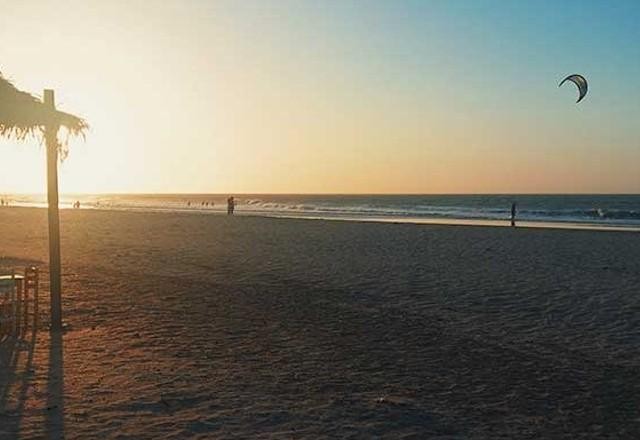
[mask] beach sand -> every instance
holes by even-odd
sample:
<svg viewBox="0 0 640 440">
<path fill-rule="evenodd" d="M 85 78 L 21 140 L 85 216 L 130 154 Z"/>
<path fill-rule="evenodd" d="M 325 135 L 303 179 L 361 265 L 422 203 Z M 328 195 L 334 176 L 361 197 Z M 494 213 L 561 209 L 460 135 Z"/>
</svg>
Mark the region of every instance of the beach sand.
<svg viewBox="0 0 640 440">
<path fill-rule="evenodd" d="M 62 339 L 51 336 L 44 326 L 32 337 L 0 344 L 0 438 L 114 438 L 125 439 L 235 438 L 242 439 L 292 438 L 513 439 L 561 438 L 640 439 L 640 233 L 452 226 L 385 224 L 210 215 L 65 210 L 61 212 L 63 265 L 64 317 L 69 326 Z M 43 269 L 42 309 L 48 309 L 46 210 L 9 207 L 0 211 L 0 270 L 36 263 Z"/>
</svg>

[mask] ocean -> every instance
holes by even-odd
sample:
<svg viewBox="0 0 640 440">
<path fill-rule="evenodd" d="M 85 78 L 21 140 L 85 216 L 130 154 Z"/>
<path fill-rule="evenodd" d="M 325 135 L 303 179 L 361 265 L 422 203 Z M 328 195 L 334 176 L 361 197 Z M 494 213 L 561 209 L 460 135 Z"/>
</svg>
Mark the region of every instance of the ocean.
<svg viewBox="0 0 640 440">
<path fill-rule="evenodd" d="M 600 226 L 627 228 L 640 228 L 640 195 L 299 195 L 235 194 L 236 214 L 287 217 L 410 222 L 439 222 L 446 223 L 460 221 L 491 224 L 508 221 L 512 202 L 517 204 L 517 220 L 521 222 L 565 225 Z M 72 208 L 74 201 L 79 201 L 81 209 L 93 209 L 190 212 L 204 214 L 218 214 L 226 212 L 226 194 L 169 194 L 165 195 L 122 194 L 118 195 L 69 195 L 61 197 L 61 208 Z M 29 206 L 44 207 L 46 199 L 44 195 L 3 195 L 12 206 Z"/>
</svg>

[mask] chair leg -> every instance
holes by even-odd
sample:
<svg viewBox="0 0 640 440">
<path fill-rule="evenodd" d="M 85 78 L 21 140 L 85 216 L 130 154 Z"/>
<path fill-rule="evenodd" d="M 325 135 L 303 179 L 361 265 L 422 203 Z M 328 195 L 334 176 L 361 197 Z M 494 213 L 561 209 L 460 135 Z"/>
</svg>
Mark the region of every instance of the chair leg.
<svg viewBox="0 0 640 440">
<path fill-rule="evenodd" d="M 22 322 L 22 306 L 24 299 L 24 285 L 23 280 L 16 280 L 16 316 L 15 314 L 16 320 L 16 334 L 19 335 L 21 334 L 23 329 Z"/>
<path fill-rule="evenodd" d="M 39 310 L 38 306 L 39 302 L 39 268 L 36 267 L 35 272 L 35 278 L 34 301 L 34 331 L 37 331 L 39 323 Z"/>
<path fill-rule="evenodd" d="M 26 289 L 24 297 L 25 297 L 24 306 L 24 317 L 25 327 L 26 327 L 28 323 L 29 313 L 29 294 L 28 289 Z"/>
<path fill-rule="evenodd" d="M 34 318 L 33 322 L 34 327 L 34 331 L 37 331 L 39 323 L 39 319 L 38 296 L 39 298 L 37 285 L 36 283 L 36 287 L 34 291 Z"/>
</svg>

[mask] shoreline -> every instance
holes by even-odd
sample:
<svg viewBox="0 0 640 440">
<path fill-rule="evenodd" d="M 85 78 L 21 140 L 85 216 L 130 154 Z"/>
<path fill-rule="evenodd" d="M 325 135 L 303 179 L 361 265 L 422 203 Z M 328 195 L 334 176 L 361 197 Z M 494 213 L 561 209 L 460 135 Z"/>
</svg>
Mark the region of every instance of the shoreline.
<svg viewBox="0 0 640 440">
<path fill-rule="evenodd" d="M 640 226 L 626 225 L 609 225 L 574 222 L 557 222 L 524 220 L 520 221 L 516 220 L 516 227 L 511 227 L 509 219 L 500 220 L 486 219 L 440 218 L 399 217 L 349 216 L 295 215 L 266 212 L 235 211 L 235 217 L 253 217 L 283 219 L 333 221 L 360 223 L 402 224 L 423 225 L 452 226 L 491 227 L 522 229 L 536 229 L 573 230 L 603 232 L 640 232 Z M 92 207 L 78 209 L 82 211 L 121 212 L 148 213 L 198 214 L 202 215 L 227 216 L 226 211 L 222 210 L 157 208 L 112 208 Z M 2 209 L 48 209 L 43 206 L 26 206 L 12 205 Z M 76 210 L 70 207 L 61 206 L 59 211 Z"/>
<path fill-rule="evenodd" d="M 458 226 L 488 227 L 537 229 L 577 230 L 590 231 L 621 232 L 640 232 L 640 226 L 617 226 L 586 224 L 568 222 L 520 221 L 516 221 L 516 226 L 512 227 L 509 220 L 458 219 L 456 218 L 438 219 L 434 218 L 423 219 L 417 218 L 379 218 L 373 217 L 369 218 L 347 217 L 298 216 L 276 215 L 260 215 L 255 216 L 275 218 L 318 220 L 372 223 L 408 224 L 421 225 Z"/>
</svg>

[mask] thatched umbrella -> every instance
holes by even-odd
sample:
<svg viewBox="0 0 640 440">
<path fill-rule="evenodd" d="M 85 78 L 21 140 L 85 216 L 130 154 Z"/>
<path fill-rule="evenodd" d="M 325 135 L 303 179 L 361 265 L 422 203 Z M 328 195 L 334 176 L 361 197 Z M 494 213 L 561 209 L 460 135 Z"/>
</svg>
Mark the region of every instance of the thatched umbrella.
<svg viewBox="0 0 640 440">
<path fill-rule="evenodd" d="M 62 329 L 61 296 L 61 277 L 58 196 L 58 187 L 57 164 L 59 158 L 64 159 L 67 153 L 67 143 L 69 136 L 84 135 L 89 126 L 82 118 L 56 110 L 53 90 L 44 90 L 44 101 L 19 90 L 0 74 L 0 136 L 23 141 L 29 137 L 44 138 L 47 152 L 48 210 L 49 230 L 51 313 L 52 330 L 58 330 Z M 64 142 L 59 142 L 58 133 L 61 127 L 65 128 L 68 136 Z"/>
</svg>

